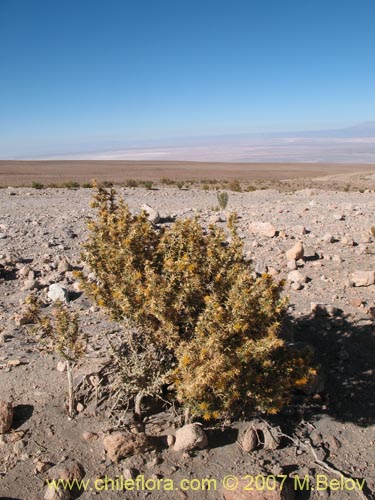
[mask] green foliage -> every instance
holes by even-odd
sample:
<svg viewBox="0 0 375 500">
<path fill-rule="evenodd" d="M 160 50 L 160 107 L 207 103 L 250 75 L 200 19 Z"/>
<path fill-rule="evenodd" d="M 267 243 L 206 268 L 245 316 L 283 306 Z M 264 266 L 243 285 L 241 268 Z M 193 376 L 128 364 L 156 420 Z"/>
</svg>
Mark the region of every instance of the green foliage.
<svg viewBox="0 0 375 500">
<path fill-rule="evenodd" d="M 45 186 L 41 183 L 34 181 L 33 181 L 31 186 L 33 187 L 31 188 L 38 189 L 43 189 L 44 187 Z"/>
<path fill-rule="evenodd" d="M 75 189 L 80 187 L 80 184 L 76 181 L 64 181 L 66 182 L 62 182 L 60 185 L 62 188 Z"/>
<path fill-rule="evenodd" d="M 229 196 L 227 192 L 218 192 L 217 194 L 217 198 L 220 208 L 223 210 L 227 207 Z"/>
<path fill-rule="evenodd" d="M 153 393 L 155 382 L 152 376 L 153 370 L 145 371 L 144 366 L 151 362 L 145 346 L 162 361 L 157 379 L 170 382 L 177 400 L 189 408 L 193 415 L 208 418 L 220 417 L 249 408 L 272 412 L 276 412 L 286 400 L 291 390 L 307 371 L 303 358 L 286 347 L 278 334 L 285 311 L 285 301 L 281 297 L 282 283 L 275 283 L 268 274 L 256 279 L 243 254 L 243 246 L 235 227 L 236 216 L 232 215 L 228 221 L 229 241 L 227 232 L 213 225 L 205 232 L 198 218 L 176 221 L 170 228 L 159 229 L 152 226 L 144 212 L 133 216 L 123 200 L 117 201 L 114 190 L 97 189 L 93 204 L 98 216 L 89 222 L 89 236 L 83 247 L 82 259 L 91 273 L 81 273 L 80 278 L 87 293 L 116 320 L 130 319 L 137 325 L 143 337 L 138 347 L 126 355 L 123 381 L 127 383 L 128 391 L 133 379 L 136 388 L 143 386 L 143 393 Z"/>
<path fill-rule="evenodd" d="M 153 181 L 149 181 L 145 180 L 147 181 L 142 181 L 142 185 L 147 189 L 150 190 L 152 190 L 153 185 Z"/>
</svg>

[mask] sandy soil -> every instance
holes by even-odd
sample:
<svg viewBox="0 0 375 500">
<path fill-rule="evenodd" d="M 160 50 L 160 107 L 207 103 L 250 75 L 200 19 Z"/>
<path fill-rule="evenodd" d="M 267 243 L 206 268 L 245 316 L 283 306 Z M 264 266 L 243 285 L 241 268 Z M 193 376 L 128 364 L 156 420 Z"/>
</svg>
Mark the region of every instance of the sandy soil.
<svg viewBox="0 0 375 500">
<path fill-rule="evenodd" d="M 50 284 L 57 282 L 69 289 L 72 309 L 80 311 L 83 327 L 90 339 L 90 347 L 77 369 L 75 381 L 101 371 L 108 357 L 108 348 L 102 334 L 110 326 L 107 318 L 93 306 L 85 296 L 75 291 L 75 279 L 70 271 L 58 271 L 57 266 L 63 256 L 74 266 L 79 265 L 79 245 L 86 237 L 85 223 L 89 214 L 90 189 L 43 189 L 12 188 L 0 190 L 1 237 L 0 242 L 1 263 L 8 262 L 10 269 L 0 282 L 0 399 L 12 401 L 16 410 L 12 431 L 0 436 L 0 499 L 36 500 L 43 498 L 47 470 L 38 470 L 40 464 L 58 464 L 68 457 L 77 459 L 85 469 L 86 478 L 120 475 L 131 466 L 147 477 L 172 478 L 176 483 L 182 478 L 216 478 L 219 486 L 225 475 L 267 474 L 311 475 L 311 486 L 316 487 L 316 474 L 325 474 L 333 480 L 335 473 L 322 471 L 311 451 L 284 438 L 278 450 L 245 453 L 238 444 L 249 422 L 235 422 L 226 429 L 208 429 L 209 441 L 208 448 L 185 455 L 163 446 L 155 451 L 114 464 L 105 456 L 102 441 L 104 435 L 121 424 L 122 412 L 110 412 L 110 406 L 104 402 L 95 407 L 92 388 L 81 384 L 79 391 L 83 409 L 73 421 L 68 421 L 64 407 L 66 399 L 66 375 L 57 370 L 58 358 L 44 351 L 30 334 L 28 326 L 17 326 L 15 320 L 27 295 L 29 278 L 21 276 L 21 269 L 28 265 L 44 299 Z M 363 493 L 343 489 L 295 491 L 295 499 L 344 499 L 375 498 L 375 379 L 374 362 L 375 344 L 374 327 L 375 285 L 353 287 L 352 272 L 375 270 L 375 243 L 369 229 L 374 224 L 375 192 L 343 192 L 305 189 L 291 193 L 268 190 L 245 193 L 230 193 L 228 209 L 239 213 L 239 227 L 246 251 L 260 271 L 266 268 L 278 278 L 288 278 L 289 272 L 285 252 L 299 240 L 305 245 L 305 259 L 298 262 L 298 268 L 305 281 L 297 288 L 288 280 L 285 293 L 290 297 L 288 335 L 313 346 L 324 382 L 317 393 L 307 397 L 298 393 L 282 414 L 271 419 L 272 425 L 280 425 L 284 433 L 305 440 L 310 439 L 318 458 L 352 478 L 366 481 Z M 165 187 L 157 190 L 119 189 L 133 211 L 139 211 L 144 202 L 160 211 L 163 224 L 171 217 L 190 217 L 198 212 L 204 224 L 227 217 L 214 209 L 217 204 L 216 192 Z M 224 497 L 219 491 L 176 491 L 141 492 L 87 491 L 80 494 L 82 499 L 150 498 L 155 499 L 219 500 Z M 161 409 L 156 413 L 149 411 L 146 432 L 159 438 L 174 431 L 180 424 L 171 411 Z M 249 225 L 255 221 L 271 222 L 278 232 L 271 238 L 252 233 Z M 19 163 L 14 174 L 3 162 L 2 171 L 9 184 L 33 165 Z M 311 313 L 311 302 L 330 304 L 336 308 L 330 317 Z M 52 166 L 41 165 L 41 180 L 51 179 Z M 89 162 L 83 178 L 101 170 L 100 165 Z M 81 435 L 86 431 L 97 433 L 98 440 L 86 441 Z M 371 174 L 366 181 L 369 188 L 375 184 Z M 163 169 L 155 177 L 172 176 Z M 120 175 L 122 163 L 112 175 Z M 321 175 L 321 166 L 316 166 L 316 174 Z M 72 178 L 72 169 L 65 176 Z M 34 169 L 33 180 L 38 178 Z"/>
<path fill-rule="evenodd" d="M 275 163 L 239 163 L 197 162 L 148 161 L 8 161 L 2 160 L 0 164 L 0 186 L 11 186 L 30 185 L 34 181 L 46 184 L 62 182 L 72 180 L 82 183 L 94 179 L 116 182 L 122 182 L 128 179 L 134 179 L 158 181 L 162 178 L 170 178 L 176 180 L 199 179 L 238 179 L 242 181 L 252 181 L 257 180 L 270 181 L 286 179 L 297 179 L 329 175 L 333 176 L 339 174 L 358 175 L 362 173 L 375 173 L 375 166 L 370 165 L 346 164 L 300 163 L 279 164 Z"/>
</svg>

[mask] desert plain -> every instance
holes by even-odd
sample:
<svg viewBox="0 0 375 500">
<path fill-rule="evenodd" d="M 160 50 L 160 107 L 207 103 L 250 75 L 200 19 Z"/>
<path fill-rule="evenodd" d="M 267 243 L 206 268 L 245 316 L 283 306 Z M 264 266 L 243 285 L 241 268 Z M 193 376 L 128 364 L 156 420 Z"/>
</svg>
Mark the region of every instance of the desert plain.
<svg viewBox="0 0 375 500">
<path fill-rule="evenodd" d="M 0 399 L 11 402 L 14 412 L 11 428 L 0 435 L 0 499 L 36 500 L 43 498 L 75 498 L 48 492 L 45 481 L 55 471 L 70 467 L 72 459 L 86 479 L 143 476 L 147 479 L 172 479 L 177 488 L 172 491 L 116 491 L 111 489 L 80 491 L 74 497 L 104 499 L 131 498 L 211 500 L 344 499 L 375 498 L 375 230 L 375 166 L 306 164 L 213 164 L 178 162 L 3 162 L 0 167 L 0 246 L 0 262 L 2 269 L 0 304 Z M 288 341 L 309 344 L 320 372 L 315 384 L 304 392 L 297 393 L 280 414 L 267 418 L 268 425 L 280 431 L 280 440 L 273 450 L 260 445 L 250 453 L 243 447 L 244 437 L 254 416 L 222 426 L 206 425 L 207 444 L 203 449 L 177 450 L 171 444 L 182 419 L 170 407 L 146 408 L 145 431 L 159 444 L 150 450 L 115 462 L 102 445 L 107 436 L 122 429 L 128 417 L 126 408 L 118 409 L 102 387 L 110 354 L 104 333 L 115 326 L 81 291 L 73 271 L 80 268 L 80 245 L 87 237 L 86 221 L 93 215 L 90 202 L 93 193 L 91 188 L 31 188 L 32 181 L 46 185 L 66 181 L 87 182 L 94 178 L 115 182 L 118 196 L 124 198 L 133 212 L 139 212 L 145 203 L 160 214 L 156 225 L 170 224 L 175 218 L 199 216 L 204 226 L 213 223 L 224 227 L 231 211 L 237 212 L 239 233 L 244 243 L 244 250 L 257 274 L 270 273 L 276 280 L 285 279 L 285 293 L 289 298 L 285 335 Z M 49 309 L 53 306 L 49 287 L 56 284 L 64 289 L 71 308 L 79 312 L 82 327 L 89 339 L 87 351 L 74 372 L 78 406 L 76 418 L 68 420 L 66 410 L 66 375 L 60 359 L 42 348 L 22 319 L 26 296 L 35 291 Z M 227 475 L 263 477 L 285 476 L 296 487 L 294 477 L 309 478 L 309 488 L 235 493 L 223 489 L 222 479 Z M 217 481 L 217 488 L 183 490 L 177 487 L 185 478 L 211 478 Z M 152 180 L 152 189 L 122 186 L 127 179 Z M 198 181 L 182 188 L 160 182 L 162 178 Z M 225 210 L 218 209 L 217 190 L 229 192 L 229 201 Z M 242 191 L 233 191 L 219 181 L 239 179 Z M 327 487 L 319 488 L 318 474 L 327 477 Z M 204 190 L 199 181 L 219 180 Z M 304 247 L 302 256 L 295 249 L 299 247 Z"/>
</svg>

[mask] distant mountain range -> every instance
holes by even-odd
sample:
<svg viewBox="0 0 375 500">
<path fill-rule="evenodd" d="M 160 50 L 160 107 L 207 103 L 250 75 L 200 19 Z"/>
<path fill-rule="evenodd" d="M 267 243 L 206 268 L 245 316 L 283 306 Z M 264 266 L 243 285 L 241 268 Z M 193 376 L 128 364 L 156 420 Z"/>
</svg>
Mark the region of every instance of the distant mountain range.
<svg viewBox="0 0 375 500">
<path fill-rule="evenodd" d="M 340 129 L 311 131 L 239 134 L 232 134 L 216 136 L 194 137 L 180 137 L 148 141 L 116 142 L 109 143 L 74 153 L 50 155 L 38 159 L 76 159 L 141 160 L 177 160 L 200 161 L 262 162 L 327 162 L 350 163 L 375 163 L 375 120 Z"/>
</svg>

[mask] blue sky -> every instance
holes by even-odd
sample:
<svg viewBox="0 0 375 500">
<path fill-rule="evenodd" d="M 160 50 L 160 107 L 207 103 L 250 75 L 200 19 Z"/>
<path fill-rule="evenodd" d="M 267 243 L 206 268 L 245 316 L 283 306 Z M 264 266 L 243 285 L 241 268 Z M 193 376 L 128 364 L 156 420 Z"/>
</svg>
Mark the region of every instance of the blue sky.
<svg viewBox="0 0 375 500">
<path fill-rule="evenodd" d="M 375 2 L 371 0 L 57 0 L 0 0 L 0 157 L 56 152 L 78 151 L 82 148 L 140 139 L 249 132 L 335 128 L 375 119 Z"/>
</svg>

